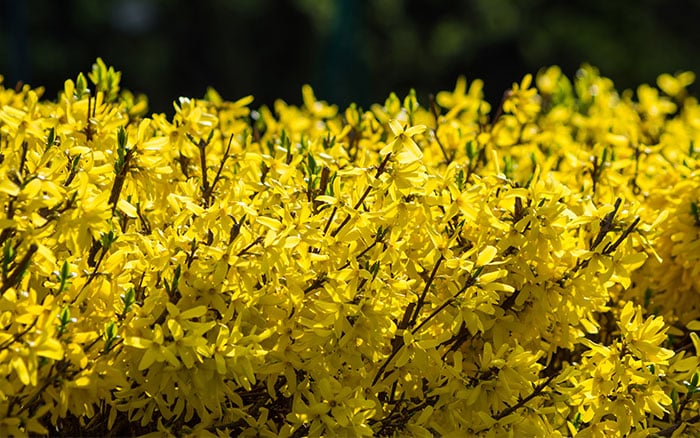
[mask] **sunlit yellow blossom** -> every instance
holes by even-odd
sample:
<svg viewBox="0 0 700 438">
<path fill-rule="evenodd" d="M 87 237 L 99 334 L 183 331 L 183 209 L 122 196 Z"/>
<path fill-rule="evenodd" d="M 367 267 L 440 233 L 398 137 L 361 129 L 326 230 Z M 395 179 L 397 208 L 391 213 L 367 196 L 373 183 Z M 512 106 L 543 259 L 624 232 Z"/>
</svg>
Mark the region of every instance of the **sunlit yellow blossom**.
<svg viewBox="0 0 700 438">
<path fill-rule="evenodd" d="M 386 155 L 391 152 L 396 155 L 398 162 L 402 164 L 408 164 L 419 160 L 423 157 L 423 153 L 412 137 L 423 132 L 426 128 L 422 125 L 409 127 L 404 127 L 396 120 L 389 120 L 389 126 L 395 138 L 384 147 L 380 152 L 381 155 Z"/>
<path fill-rule="evenodd" d="M 147 114 L 147 99 L 120 89 L 121 74 L 98 59 L 89 74 L 67 80 L 55 102 L 30 86 L 0 90 L 0 436 L 60 434 L 229 437 L 234 436 L 695 436 L 700 434 L 700 336 L 700 193 L 698 177 L 700 106 L 688 89 L 694 74 L 660 75 L 656 85 L 616 91 L 613 82 L 586 64 L 570 79 L 554 66 L 514 84 L 493 114 L 483 95 L 484 81 L 460 77 L 452 91 L 436 91 L 436 99 L 421 103 L 414 91 L 363 109 L 356 104 L 344 109 L 317 99 L 310 85 L 301 87 L 302 107 L 281 101 L 253 109 L 251 95 L 229 102 L 211 87 L 202 98 L 178 97 L 174 115 Z"/>
</svg>

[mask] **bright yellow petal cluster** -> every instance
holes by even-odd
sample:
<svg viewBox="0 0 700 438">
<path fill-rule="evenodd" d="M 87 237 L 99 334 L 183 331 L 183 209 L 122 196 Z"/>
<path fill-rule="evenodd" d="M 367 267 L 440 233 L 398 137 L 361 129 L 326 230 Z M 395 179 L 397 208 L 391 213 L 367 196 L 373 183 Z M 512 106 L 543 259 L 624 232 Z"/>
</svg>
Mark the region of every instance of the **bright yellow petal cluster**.
<svg viewBox="0 0 700 438">
<path fill-rule="evenodd" d="M 516 83 L 494 110 L 483 98 L 483 82 L 459 78 L 453 91 L 442 91 L 422 105 L 412 90 L 403 100 L 395 94 L 365 110 L 354 104 L 345 109 L 318 100 L 310 86 L 302 87 L 302 107 L 280 102 L 254 109 L 251 96 L 229 102 L 210 88 L 203 99 L 179 98 L 171 115 L 146 113 L 146 98 L 119 89 L 121 75 L 99 59 L 90 73 L 67 81 L 57 100 L 43 100 L 41 88 L 0 88 L 0 436 L 49 435 L 49 431 L 176 436 L 632 436 L 700 434 L 700 289 L 700 183 L 698 173 L 700 105 L 687 91 L 695 76 L 689 73 L 659 76 L 658 84 L 620 92 L 594 68 L 584 65 L 571 80 L 554 66 Z"/>
</svg>

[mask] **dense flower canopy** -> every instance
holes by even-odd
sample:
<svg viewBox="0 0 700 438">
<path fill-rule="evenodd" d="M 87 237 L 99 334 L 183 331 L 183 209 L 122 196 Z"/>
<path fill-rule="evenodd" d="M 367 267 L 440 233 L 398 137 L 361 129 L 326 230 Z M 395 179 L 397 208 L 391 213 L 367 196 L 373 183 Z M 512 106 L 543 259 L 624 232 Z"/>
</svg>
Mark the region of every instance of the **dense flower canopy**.
<svg viewBox="0 0 700 438">
<path fill-rule="evenodd" d="M 454 91 L 442 91 L 421 104 L 413 91 L 403 99 L 393 94 L 382 104 L 342 109 L 317 99 L 309 86 L 303 86 L 300 108 L 278 100 L 272 108 L 251 109 L 252 97 L 226 102 L 211 88 L 203 99 L 179 98 L 173 118 L 147 112 L 146 100 L 119 88 L 120 73 L 98 60 L 90 73 L 68 81 L 56 101 L 42 99 L 42 89 L 0 87 L 0 262 L 0 436 L 75 432 L 210 436 L 466 436 L 631 436 L 700 434 L 699 372 L 700 332 L 700 178 L 699 174 L 700 104 L 685 91 L 695 78 L 691 73 L 660 76 L 657 85 L 619 92 L 592 67 L 583 66 L 572 81 L 552 66 L 513 85 L 496 109 L 483 100 L 483 82 L 459 77 Z"/>
</svg>

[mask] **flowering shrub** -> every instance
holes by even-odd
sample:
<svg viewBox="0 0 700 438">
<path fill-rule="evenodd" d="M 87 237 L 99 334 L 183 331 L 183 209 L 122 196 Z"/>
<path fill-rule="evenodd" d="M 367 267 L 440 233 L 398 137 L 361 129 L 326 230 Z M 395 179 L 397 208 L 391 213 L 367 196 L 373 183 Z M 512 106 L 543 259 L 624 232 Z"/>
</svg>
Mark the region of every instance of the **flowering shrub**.
<svg viewBox="0 0 700 438">
<path fill-rule="evenodd" d="M 0 87 L 0 267 L 0 435 L 95 434 L 237 436 L 631 436 L 700 434 L 699 360 L 700 300 L 700 184 L 699 177 L 700 104 L 685 92 L 693 74 L 661 75 L 658 85 L 620 93 L 592 67 L 583 66 L 572 82 L 554 66 L 513 86 L 496 110 L 483 100 L 481 81 L 458 80 L 456 87 L 420 105 L 414 93 L 363 109 L 353 105 L 344 110 L 317 100 L 309 86 L 302 88 L 304 105 L 250 108 L 251 96 L 230 103 L 210 89 L 203 100 L 179 98 L 172 120 L 161 114 L 146 115 L 146 100 L 119 89 L 120 74 L 98 60 L 90 73 L 68 81 L 56 101 L 41 100 L 42 89 Z"/>
</svg>

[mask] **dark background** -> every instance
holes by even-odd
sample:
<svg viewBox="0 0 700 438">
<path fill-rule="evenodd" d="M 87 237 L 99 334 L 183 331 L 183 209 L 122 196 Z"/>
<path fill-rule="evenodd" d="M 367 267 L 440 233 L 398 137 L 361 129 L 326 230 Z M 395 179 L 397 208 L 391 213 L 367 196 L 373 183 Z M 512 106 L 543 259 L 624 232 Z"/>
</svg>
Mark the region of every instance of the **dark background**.
<svg viewBox="0 0 700 438">
<path fill-rule="evenodd" d="M 271 103 L 278 97 L 295 104 L 301 103 L 301 84 L 312 83 L 318 97 L 343 106 L 353 101 L 363 106 L 383 101 L 392 90 L 403 96 L 413 86 L 424 103 L 428 93 L 452 88 L 458 75 L 485 80 L 487 100 L 498 101 L 504 90 L 528 72 L 535 73 L 543 66 L 558 64 L 570 77 L 583 62 L 591 63 L 615 81 L 617 88 L 631 88 L 643 83 L 653 83 L 658 73 L 691 70 L 700 74 L 700 2 L 685 0 L 471 0 L 335 0 L 0 0 L 0 74 L 5 76 L 5 87 L 14 87 L 18 81 L 46 87 L 46 98 L 54 99 L 64 80 L 88 71 L 97 56 L 123 73 L 122 86 L 149 97 L 151 111 L 172 113 L 172 101 L 179 96 L 201 97 L 210 84 L 228 101 L 252 94 L 256 97 L 253 107 Z"/>
</svg>

